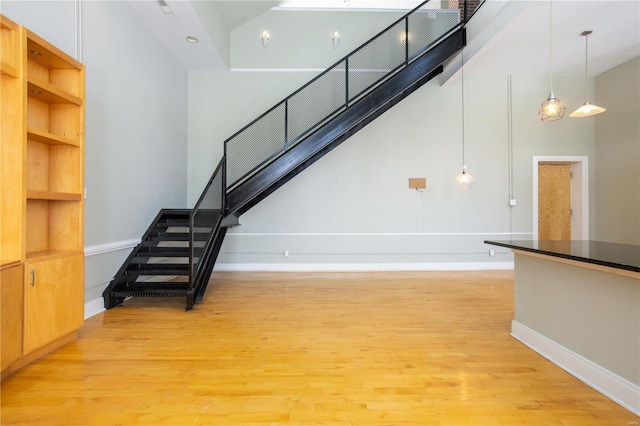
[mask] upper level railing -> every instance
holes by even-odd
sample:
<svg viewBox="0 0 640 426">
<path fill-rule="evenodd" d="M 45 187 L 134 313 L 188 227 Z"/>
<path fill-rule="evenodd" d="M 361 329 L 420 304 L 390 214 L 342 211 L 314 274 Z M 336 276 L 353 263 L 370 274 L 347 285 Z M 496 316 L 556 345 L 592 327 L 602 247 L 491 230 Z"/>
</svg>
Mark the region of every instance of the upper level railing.
<svg viewBox="0 0 640 426">
<path fill-rule="evenodd" d="M 264 113 L 226 140 L 224 144 L 228 191 L 286 152 L 323 124 L 342 112 L 383 82 L 410 64 L 466 21 L 481 1 L 427 0 L 389 26 Z"/>
</svg>

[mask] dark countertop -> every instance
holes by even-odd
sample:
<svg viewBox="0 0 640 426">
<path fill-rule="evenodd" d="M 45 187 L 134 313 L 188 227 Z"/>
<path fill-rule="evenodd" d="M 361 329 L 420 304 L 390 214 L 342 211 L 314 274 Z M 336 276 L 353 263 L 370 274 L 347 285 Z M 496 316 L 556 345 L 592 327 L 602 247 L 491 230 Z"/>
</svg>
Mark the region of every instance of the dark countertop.
<svg viewBox="0 0 640 426">
<path fill-rule="evenodd" d="M 640 245 L 621 244 L 588 240 L 562 240 L 558 241 L 542 240 L 517 240 L 491 241 L 485 240 L 483 243 L 487 244 L 563 258 L 637 272 L 640 272 Z"/>
</svg>

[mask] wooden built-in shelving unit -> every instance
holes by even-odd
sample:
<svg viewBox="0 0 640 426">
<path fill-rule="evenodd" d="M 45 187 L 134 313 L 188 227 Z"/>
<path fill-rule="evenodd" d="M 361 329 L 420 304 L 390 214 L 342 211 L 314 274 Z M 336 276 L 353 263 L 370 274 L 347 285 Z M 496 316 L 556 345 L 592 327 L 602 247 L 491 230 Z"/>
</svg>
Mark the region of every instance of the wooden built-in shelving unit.
<svg viewBox="0 0 640 426">
<path fill-rule="evenodd" d="M 0 15 L 0 28 L 2 32 L 0 71 L 2 82 L 2 201 L 0 205 L 2 277 L 2 377 L 37 357 L 72 339 L 83 323 L 84 293 L 83 215 L 84 207 L 84 65 L 32 32 Z M 5 319 L 5 302 L 21 306 L 20 313 Z M 4 342 L 5 332 L 15 337 L 18 328 L 21 339 Z M 14 349 L 5 353 L 5 344 Z"/>
</svg>

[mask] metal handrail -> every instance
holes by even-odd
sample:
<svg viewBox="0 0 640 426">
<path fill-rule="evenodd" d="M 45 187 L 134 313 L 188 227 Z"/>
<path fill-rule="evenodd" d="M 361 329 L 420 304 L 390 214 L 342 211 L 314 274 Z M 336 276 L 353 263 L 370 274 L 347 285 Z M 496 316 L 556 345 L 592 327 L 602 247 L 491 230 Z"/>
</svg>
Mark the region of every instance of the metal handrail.
<svg viewBox="0 0 640 426">
<path fill-rule="evenodd" d="M 410 48 L 409 43 L 410 37 L 409 18 L 432 0 L 426 0 L 382 30 L 367 41 L 339 60 L 242 128 L 224 141 L 224 153 L 221 160 L 190 215 L 189 246 L 189 272 L 190 280 L 189 289 L 193 291 L 194 282 L 199 275 L 200 261 L 205 255 L 204 251 L 196 262 L 194 254 L 195 244 L 194 240 L 195 220 L 205 201 L 214 187 L 214 183 L 219 180 L 220 197 L 219 202 L 220 212 L 211 226 L 219 227 L 224 216 L 226 204 L 226 194 L 235 186 L 255 173 L 275 158 L 281 155 L 303 139 L 312 131 L 316 129 L 322 124 L 350 106 L 356 101 L 412 62 L 423 55 L 454 31 L 465 25 L 479 7 L 486 0 L 463 0 L 458 23 L 445 31 L 433 40 L 420 48 L 410 56 Z M 283 131 L 284 141 L 283 148 L 267 157 L 228 185 L 228 145 L 238 136 L 275 111 L 284 105 L 284 127 Z M 336 70 L 345 73 L 345 94 L 344 103 L 338 106 L 307 129 L 290 139 L 289 128 L 289 103 L 294 97 L 331 72 Z M 349 76 L 352 71 L 348 60 L 396 27 L 404 21 L 404 61 L 388 71 L 382 76 L 357 93 L 351 96 Z M 213 229 L 204 245 L 203 250 L 207 249 L 216 233 L 217 229 Z M 468 4 L 475 5 L 473 12 L 468 14 Z"/>
</svg>

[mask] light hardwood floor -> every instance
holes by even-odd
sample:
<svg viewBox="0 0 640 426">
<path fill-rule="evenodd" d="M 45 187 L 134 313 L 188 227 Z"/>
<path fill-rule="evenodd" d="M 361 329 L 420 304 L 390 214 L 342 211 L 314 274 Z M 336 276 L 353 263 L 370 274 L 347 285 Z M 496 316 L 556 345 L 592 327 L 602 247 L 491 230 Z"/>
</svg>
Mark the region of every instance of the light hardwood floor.
<svg viewBox="0 0 640 426">
<path fill-rule="evenodd" d="M 633 425 L 640 419 L 554 365 L 509 336 L 513 310 L 513 280 L 511 272 L 307 274 L 303 273 L 215 273 L 204 300 L 194 311 L 185 312 L 183 299 L 135 299 L 86 321 L 77 341 L 20 370 L 2 382 L 1 424 L 74 425 L 277 425 L 281 424 L 320 425 Z"/>
</svg>

